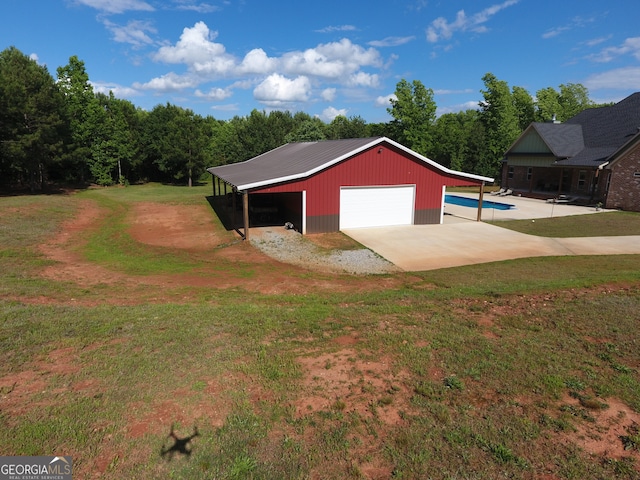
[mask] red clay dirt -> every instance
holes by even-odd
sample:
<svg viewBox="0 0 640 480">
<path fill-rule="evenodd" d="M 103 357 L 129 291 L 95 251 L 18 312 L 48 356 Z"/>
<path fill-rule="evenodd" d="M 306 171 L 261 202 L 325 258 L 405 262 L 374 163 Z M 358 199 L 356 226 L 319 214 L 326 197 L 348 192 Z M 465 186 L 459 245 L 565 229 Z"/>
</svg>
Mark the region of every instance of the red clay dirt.
<svg viewBox="0 0 640 480">
<path fill-rule="evenodd" d="M 53 280 L 70 281 L 84 286 L 101 285 L 115 285 L 124 286 L 115 298 L 104 297 L 100 303 L 128 304 L 141 302 L 141 289 L 145 301 L 181 301 L 171 295 L 171 289 L 187 286 L 217 289 L 240 288 L 265 294 L 301 294 L 313 291 L 358 291 L 379 290 L 400 286 L 401 280 L 396 277 L 359 277 L 319 273 L 311 278 L 298 267 L 279 262 L 267 256 L 237 236 L 230 243 L 227 235 L 217 233 L 211 221 L 211 214 L 208 206 L 180 205 L 171 205 L 147 202 L 135 204 L 129 216 L 129 234 L 139 243 L 176 252 L 187 252 L 194 258 L 213 265 L 216 261 L 239 262 L 250 265 L 256 273 L 249 278 L 234 276 L 232 270 L 224 274 L 212 274 L 205 271 L 198 271 L 188 274 L 136 276 L 109 269 L 86 260 L 80 252 L 89 234 L 99 227 L 103 213 L 95 203 L 84 199 L 76 216 L 64 224 L 59 234 L 41 246 L 41 251 L 49 258 L 57 263 L 44 269 L 40 275 Z M 19 299 L 28 303 L 34 303 L 34 299 Z M 42 303 L 54 300 L 41 298 Z M 183 296 L 183 302 L 191 299 Z"/>
<path fill-rule="evenodd" d="M 152 247 L 186 251 L 200 259 L 250 262 L 257 272 L 251 279 L 236 278 L 231 275 L 205 275 L 201 274 L 136 276 L 112 270 L 85 260 L 80 252 L 89 234 L 98 228 L 103 213 L 94 202 L 83 200 L 75 218 L 64 224 L 59 234 L 41 247 L 42 252 L 57 263 L 44 269 L 41 276 L 55 280 L 69 281 L 87 286 L 103 284 L 123 286 L 114 297 L 107 292 L 98 300 L 84 300 L 88 304 L 94 303 L 135 304 L 156 301 L 190 301 L 189 295 L 174 296 L 173 288 L 188 286 L 221 289 L 238 287 L 267 294 L 304 293 L 311 291 L 359 291 L 388 289 L 413 280 L 409 276 L 375 277 L 354 277 L 346 275 L 295 275 L 299 269 L 273 260 L 239 239 L 228 246 L 228 235 L 218 235 L 213 229 L 207 207 L 139 203 L 132 209 L 129 219 L 131 236 L 138 242 Z M 384 425 L 398 425 L 403 423 L 399 411 L 410 411 L 412 392 L 403 390 L 403 372 L 391 372 L 391 359 L 377 358 L 366 361 L 354 349 L 359 340 L 356 332 L 347 331 L 333 340 L 338 350 L 330 353 L 301 350 L 298 360 L 303 372 L 302 392 L 294 407 L 298 416 L 328 408 L 349 411 L 378 418 Z M 80 368 L 74 349 L 60 349 L 52 352 L 24 370 L 0 378 L 0 391 L 3 395 L 3 410 L 14 417 L 38 406 L 33 397 L 49 388 L 47 373 L 69 379 L 73 391 L 90 396 L 101 387 L 89 380 L 73 382 L 72 377 Z M 578 432 L 557 441 L 577 443 L 589 453 L 610 458 L 634 457 L 640 466 L 640 451 L 625 451 L 620 436 L 640 425 L 640 416 L 617 399 L 606 399 L 609 408 L 594 413 L 595 423 L 582 422 Z M 191 404 L 187 412 L 171 399 L 189 395 L 188 391 L 177 391 L 151 405 L 130 405 L 131 416 L 125 436 L 135 439 L 147 434 L 165 434 L 166 427 L 174 421 L 188 426 L 192 421 L 206 422 L 213 426 L 221 426 L 228 412 L 225 406 L 215 401 Z M 109 465 L 124 455 L 107 438 L 94 462 L 84 468 L 105 472 Z M 477 317 L 478 323 L 486 335 L 500 341 L 492 318 L 505 313 L 494 308 Z M 362 467 L 368 478 L 382 478 L 391 475 L 388 466 L 373 462 Z M 515 299 L 505 308 L 524 311 L 535 301 L 542 304 L 549 299 L 542 296 Z M 213 399 L 220 386 L 215 379 L 210 379 L 205 390 Z M 445 373 L 434 367 L 428 372 L 433 380 L 441 380 Z M 577 405 L 578 400 L 568 397 L 560 400 L 559 404 Z M 251 398 L 261 399 L 265 392 L 251 391 Z M 34 302 L 53 302 L 50 298 L 39 298 Z M 572 295 L 582 295 L 582 291 L 572 291 Z M 451 305 L 455 309 L 465 305 Z M 519 402 L 526 405 L 527 398 Z"/>
</svg>

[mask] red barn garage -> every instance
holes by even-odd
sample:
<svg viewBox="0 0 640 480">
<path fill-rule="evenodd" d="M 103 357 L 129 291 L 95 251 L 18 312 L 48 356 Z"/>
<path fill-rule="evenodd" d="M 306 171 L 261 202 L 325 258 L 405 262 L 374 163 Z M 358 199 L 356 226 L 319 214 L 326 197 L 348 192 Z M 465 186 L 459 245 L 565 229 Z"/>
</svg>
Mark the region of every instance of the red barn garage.
<svg viewBox="0 0 640 480">
<path fill-rule="evenodd" d="M 453 186 L 482 186 L 493 179 L 448 169 L 385 137 L 294 143 L 287 144 L 242 163 L 214 167 L 207 169 L 213 176 L 214 199 L 226 198 L 233 211 L 241 212 L 246 236 L 249 227 L 290 222 L 302 233 L 322 233 L 360 227 L 417 224 L 436 224 L 442 222 L 445 188 Z"/>
</svg>

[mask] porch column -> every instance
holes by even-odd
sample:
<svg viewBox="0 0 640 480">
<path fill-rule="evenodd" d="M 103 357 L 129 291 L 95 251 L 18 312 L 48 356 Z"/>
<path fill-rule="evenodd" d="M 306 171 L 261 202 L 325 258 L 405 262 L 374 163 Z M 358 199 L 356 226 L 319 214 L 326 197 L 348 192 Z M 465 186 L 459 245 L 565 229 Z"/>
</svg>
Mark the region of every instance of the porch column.
<svg viewBox="0 0 640 480">
<path fill-rule="evenodd" d="M 564 168 L 561 168 L 560 171 L 560 177 L 559 179 L 557 195 L 560 195 L 561 191 L 562 193 L 563 183 L 563 178 Z"/>
<path fill-rule="evenodd" d="M 249 240 L 249 210 L 248 191 L 243 192 L 243 208 L 244 230 L 244 240 Z"/>
<path fill-rule="evenodd" d="M 482 213 L 482 209 L 484 190 L 484 185 L 485 185 L 484 181 L 483 181 L 480 186 L 479 199 L 478 203 L 477 216 L 477 221 L 480 222 L 481 220 Z"/>
<path fill-rule="evenodd" d="M 233 187 L 232 200 L 232 228 L 237 229 L 237 218 L 236 213 L 237 209 L 236 200 L 236 191 L 235 187 Z M 225 184 L 225 194 L 224 198 L 226 202 L 226 182 Z"/>
</svg>

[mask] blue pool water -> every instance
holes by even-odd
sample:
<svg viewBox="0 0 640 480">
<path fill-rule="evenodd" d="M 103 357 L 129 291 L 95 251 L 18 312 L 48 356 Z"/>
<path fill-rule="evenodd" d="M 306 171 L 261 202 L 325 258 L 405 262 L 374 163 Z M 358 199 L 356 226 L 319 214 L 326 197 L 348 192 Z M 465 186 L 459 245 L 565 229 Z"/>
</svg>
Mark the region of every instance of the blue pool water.
<svg viewBox="0 0 640 480">
<path fill-rule="evenodd" d="M 447 194 L 445 197 L 445 203 L 462 206 L 477 208 L 478 206 L 478 200 L 476 199 Z M 508 210 L 516 207 L 515 205 L 483 200 L 482 204 L 483 208 L 491 208 L 499 210 Z"/>
</svg>

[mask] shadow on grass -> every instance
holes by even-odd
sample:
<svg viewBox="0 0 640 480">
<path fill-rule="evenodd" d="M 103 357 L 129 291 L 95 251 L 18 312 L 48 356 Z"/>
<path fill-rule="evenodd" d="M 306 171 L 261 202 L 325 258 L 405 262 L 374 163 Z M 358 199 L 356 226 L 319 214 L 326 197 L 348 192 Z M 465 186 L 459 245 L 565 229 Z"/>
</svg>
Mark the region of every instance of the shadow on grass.
<svg viewBox="0 0 640 480">
<path fill-rule="evenodd" d="M 243 223 L 243 217 L 242 210 L 238 208 L 238 202 L 236 205 L 235 215 L 230 197 L 224 196 L 207 196 L 206 199 L 211 207 L 218 217 L 224 228 L 228 231 L 234 230 L 240 234 L 243 235 L 242 229 L 244 228 Z"/>
<path fill-rule="evenodd" d="M 200 435 L 196 426 L 194 426 L 194 433 L 189 436 L 181 438 L 177 436 L 174 430 L 174 425 L 172 424 L 170 432 L 166 439 L 173 439 L 174 444 L 167 448 L 165 444 L 161 447 L 160 456 L 170 462 L 176 454 L 189 457 L 191 455 L 193 447 L 192 444 L 192 440 L 196 437 Z"/>
<path fill-rule="evenodd" d="M 28 185 L 22 186 L 0 185 L 0 197 L 34 196 L 47 195 L 68 195 L 80 191 L 89 189 L 89 185 L 83 184 L 46 184 L 41 187 L 36 188 L 32 188 Z"/>
</svg>

